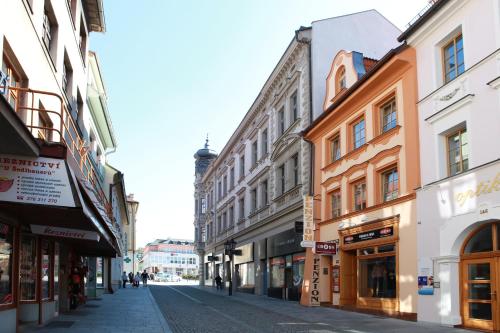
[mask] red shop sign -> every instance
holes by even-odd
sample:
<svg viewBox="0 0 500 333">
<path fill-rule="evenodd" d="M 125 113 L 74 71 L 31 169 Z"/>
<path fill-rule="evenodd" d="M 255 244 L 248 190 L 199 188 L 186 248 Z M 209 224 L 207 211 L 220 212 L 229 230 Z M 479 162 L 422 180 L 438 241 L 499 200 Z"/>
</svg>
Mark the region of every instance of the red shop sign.
<svg viewBox="0 0 500 333">
<path fill-rule="evenodd" d="M 315 253 L 318 254 L 325 254 L 334 255 L 338 252 L 337 251 L 336 243 L 320 242 L 315 242 Z"/>
</svg>

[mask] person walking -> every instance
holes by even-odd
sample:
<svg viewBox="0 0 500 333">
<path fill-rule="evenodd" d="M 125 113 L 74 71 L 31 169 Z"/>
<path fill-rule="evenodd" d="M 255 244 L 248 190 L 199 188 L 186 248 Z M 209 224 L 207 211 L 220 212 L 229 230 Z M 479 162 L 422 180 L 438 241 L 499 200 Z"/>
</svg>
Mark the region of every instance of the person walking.
<svg viewBox="0 0 500 333">
<path fill-rule="evenodd" d="M 129 272 L 128 276 L 129 280 L 129 282 L 133 287 L 134 277 L 134 276 L 132 272 Z"/>
<path fill-rule="evenodd" d="M 143 286 L 144 287 L 148 286 L 147 285 L 147 281 L 149 277 L 149 276 L 145 269 L 141 275 Z"/>
<path fill-rule="evenodd" d="M 222 277 L 221 279 L 220 275 L 217 275 L 215 278 L 215 279 L 217 290 L 220 290 L 218 289 L 222 290 Z"/>
<path fill-rule="evenodd" d="M 122 275 L 122 281 L 123 283 L 122 288 L 126 288 L 126 284 L 128 280 L 128 277 L 126 272 L 124 271 Z"/>
<path fill-rule="evenodd" d="M 137 272 L 134 278 L 134 285 L 137 289 L 139 286 L 140 280 L 141 278 L 139 272 Z"/>
</svg>

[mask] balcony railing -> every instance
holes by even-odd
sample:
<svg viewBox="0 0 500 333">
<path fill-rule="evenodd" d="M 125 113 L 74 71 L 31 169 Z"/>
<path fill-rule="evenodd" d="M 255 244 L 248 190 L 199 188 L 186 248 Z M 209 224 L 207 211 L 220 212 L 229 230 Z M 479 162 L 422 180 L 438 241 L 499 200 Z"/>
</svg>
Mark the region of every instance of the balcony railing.
<svg viewBox="0 0 500 333">
<path fill-rule="evenodd" d="M 111 221 L 115 224 L 112 212 L 112 208 L 104 193 L 100 180 L 100 174 L 92 162 L 87 144 L 80 134 L 74 121 L 71 116 L 63 99 L 60 95 L 54 93 L 26 88 L 13 87 L 9 87 L 8 90 L 17 97 L 14 106 L 15 111 L 30 131 L 33 136 L 38 138 L 47 142 L 54 142 L 63 144 L 68 148 L 69 154 L 75 161 L 78 166 L 82 176 L 92 185 L 96 195 L 105 209 L 107 214 Z"/>
</svg>

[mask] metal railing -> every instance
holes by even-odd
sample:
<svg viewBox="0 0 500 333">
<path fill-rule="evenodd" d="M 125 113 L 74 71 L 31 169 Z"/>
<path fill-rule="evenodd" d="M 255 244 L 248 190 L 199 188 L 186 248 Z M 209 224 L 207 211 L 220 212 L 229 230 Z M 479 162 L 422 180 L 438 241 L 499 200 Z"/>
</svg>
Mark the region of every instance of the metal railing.
<svg viewBox="0 0 500 333">
<path fill-rule="evenodd" d="M 414 23 L 428 11 L 438 0 L 429 0 L 427 4 L 416 16 L 411 19 L 409 23 L 405 26 L 405 30 L 406 30 L 411 27 Z"/>
<path fill-rule="evenodd" d="M 111 221 L 115 224 L 111 205 L 106 197 L 100 182 L 100 176 L 98 172 L 91 161 L 89 149 L 86 142 L 81 136 L 77 126 L 71 116 L 62 97 L 54 93 L 26 88 L 14 87 L 9 87 L 8 90 L 14 92 L 17 97 L 14 107 L 15 111 L 34 137 L 37 137 L 47 142 L 54 142 L 63 144 L 68 148 L 69 154 L 75 161 L 83 178 L 92 184 L 96 196 L 105 209 L 107 214 Z M 39 103 L 37 107 L 35 103 Z"/>
</svg>

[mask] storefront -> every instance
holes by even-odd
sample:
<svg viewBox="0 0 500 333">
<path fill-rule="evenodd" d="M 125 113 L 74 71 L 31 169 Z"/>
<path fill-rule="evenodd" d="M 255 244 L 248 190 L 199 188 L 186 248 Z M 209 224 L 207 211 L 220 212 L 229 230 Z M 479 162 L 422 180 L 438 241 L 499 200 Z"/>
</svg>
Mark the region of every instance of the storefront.
<svg viewBox="0 0 500 333">
<path fill-rule="evenodd" d="M 418 320 L 451 325 L 461 325 L 472 328 L 491 331 L 500 331 L 500 306 L 498 300 L 500 281 L 500 199 L 500 163 L 492 162 L 449 179 L 444 180 L 420 189 L 417 193 L 418 211 L 420 223 L 418 231 L 419 279 L 418 312 Z"/>
<path fill-rule="evenodd" d="M 300 245 L 303 235 L 296 233 L 295 229 L 291 229 L 268 238 L 267 245 L 267 252 L 269 259 L 270 283 L 268 290 L 268 296 L 287 300 L 298 301 L 300 300 L 304 275 L 305 251 Z"/>
<path fill-rule="evenodd" d="M 255 292 L 255 275 L 254 252 L 254 243 L 250 243 L 236 248 L 239 254 L 234 256 L 234 264 L 236 283 L 236 290 L 240 292 L 253 293 Z"/>
<path fill-rule="evenodd" d="M 339 230 L 341 248 L 340 255 L 341 269 L 340 306 L 381 311 L 390 314 L 399 313 L 400 309 L 399 289 L 398 285 L 399 267 L 398 249 L 399 245 L 399 217 Z"/>
</svg>

